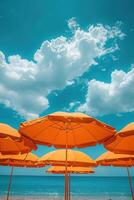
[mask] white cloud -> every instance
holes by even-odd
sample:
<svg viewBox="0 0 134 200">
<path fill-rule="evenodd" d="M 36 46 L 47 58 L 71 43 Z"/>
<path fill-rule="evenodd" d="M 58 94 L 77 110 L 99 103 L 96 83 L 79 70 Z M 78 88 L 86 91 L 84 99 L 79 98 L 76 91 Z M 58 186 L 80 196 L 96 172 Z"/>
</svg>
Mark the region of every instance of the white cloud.
<svg viewBox="0 0 134 200">
<path fill-rule="evenodd" d="M 101 71 L 105 72 L 106 70 L 106 68 L 102 68 Z"/>
<path fill-rule="evenodd" d="M 121 70 L 120 71 L 116 70 L 112 72 L 111 77 L 111 83 L 105 83 L 100 81 L 94 80 L 89 81 L 88 85 L 88 89 L 86 97 L 86 101 L 82 106 L 81 104 L 77 110 L 82 111 L 95 116 L 111 114 L 117 114 L 134 111 L 134 68 L 127 73 Z"/>
<path fill-rule="evenodd" d="M 73 17 L 69 19 L 68 22 L 68 26 L 70 30 L 74 31 L 79 28 L 79 24 L 77 24 L 76 19 Z"/>
<path fill-rule="evenodd" d="M 117 37 L 121 39 L 124 35 L 120 30 L 118 26 L 111 27 L 107 26 L 106 27 L 101 24 L 95 26 L 91 25 L 87 31 L 80 29 L 76 22 L 74 18 L 68 21 L 68 25 L 71 30 L 73 29 L 72 36 L 71 38 L 61 36 L 56 38 L 49 41 L 47 40 L 43 42 L 41 46 L 36 52 L 32 61 L 26 59 L 22 59 L 21 56 L 17 55 L 10 56 L 6 59 L 4 54 L 1 51 L 0 56 L 0 102 L 8 107 L 12 108 L 14 110 L 23 117 L 28 118 L 36 117 L 44 110 L 48 108 L 49 104 L 47 95 L 48 96 L 52 91 L 62 89 L 69 85 L 73 84 L 74 80 L 78 77 L 82 76 L 92 65 L 96 64 L 96 58 L 99 58 L 104 55 L 112 52 L 118 49 L 116 41 Z M 112 40 L 110 47 L 106 47 L 107 41 Z"/>
<path fill-rule="evenodd" d="M 73 110 L 75 110 L 80 104 L 80 102 L 78 101 L 73 101 L 75 102 L 70 102 L 68 108 L 66 108 L 64 109 L 70 112 Z"/>
</svg>

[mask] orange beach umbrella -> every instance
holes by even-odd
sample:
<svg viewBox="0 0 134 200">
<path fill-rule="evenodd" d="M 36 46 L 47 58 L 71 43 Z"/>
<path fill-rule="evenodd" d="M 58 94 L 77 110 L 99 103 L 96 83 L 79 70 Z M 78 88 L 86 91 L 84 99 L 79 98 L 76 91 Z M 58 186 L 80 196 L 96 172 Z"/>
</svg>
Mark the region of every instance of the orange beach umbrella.
<svg viewBox="0 0 134 200">
<path fill-rule="evenodd" d="M 126 136 L 130 135 L 134 135 L 134 122 L 132 122 L 130 123 L 126 126 L 120 131 L 118 133 L 123 136 L 124 135 L 125 136 L 126 134 Z"/>
<path fill-rule="evenodd" d="M 107 139 L 111 137 L 115 134 L 115 129 L 110 126 L 103 123 L 87 115 L 80 113 L 55 112 L 57 113 L 50 114 L 46 116 L 33 120 L 27 122 L 21 123 L 20 130 L 19 128 L 20 133 L 27 137 L 31 138 L 33 140 L 38 144 L 46 145 L 49 146 L 53 146 L 57 148 L 66 148 L 66 160 L 65 164 L 66 168 L 65 179 L 65 200 L 67 200 L 67 194 L 68 190 L 67 185 L 67 172 L 68 148 L 72 148 L 76 147 L 80 148 L 88 146 L 92 146 L 98 144 L 98 143 L 102 143 Z"/>
<path fill-rule="evenodd" d="M 4 161 L 6 166 L 6 162 L 12 157 L 11 154 L 18 154 L 27 153 L 34 149 L 35 150 L 37 149 L 36 145 L 29 139 L 23 136 L 21 136 L 19 132 L 15 129 L 5 124 L 1 123 L 0 124 L 0 159 L 1 165 Z M 12 167 L 10 179 L 8 190 L 7 199 L 9 198 L 9 194 L 12 177 L 13 172 L 13 168 L 14 167 Z M 20 155 L 19 155 L 15 157 L 17 158 L 15 159 L 19 159 Z M 4 158 L 4 156 L 7 159 L 6 161 Z M 9 166 L 9 161 L 8 164 Z M 7 158 L 8 156 L 8 160 Z M 8 155 L 9 154 L 11 155 Z"/>
<path fill-rule="evenodd" d="M 40 167 L 37 164 L 38 159 L 39 159 L 35 154 L 31 153 L 26 153 L 28 154 L 11 155 L 0 155 L 0 165 L 5 166 L 12 166 L 11 171 L 8 187 L 6 200 L 7 199 L 8 200 L 9 199 L 10 191 L 12 180 L 13 173 L 14 167 Z"/>
<path fill-rule="evenodd" d="M 131 162 L 129 161 L 134 161 L 134 155 L 124 154 L 118 154 L 108 151 L 107 152 L 103 154 L 96 159 L 97 164 L 101 164 L 102 161 L 111 162 L 112 163 L 114 161 L 118 161 L 119 164 L 121 161 L 126 161 Z"/>
<path fill-rule="evenodd" d="M 2 162 L 5 166 L 7 164 L 9 166 L 16 166 L 17 163 L 17 166 L 26 166 L 33 163 L 33 164 L 37 164 L 37 163 L 39 159 L 39 157 L 32 153 L 24 153 L 26 154 L 11 155 L 0 155 L 0 165 L 2 165 Z"/>
<path fill-rule="evenodd" d="M 38 162 L 34 162 L 28 161 L 27 162 L 23 161 L 2 161 L 4 162 L 0 162 L 1 167 L 2 166 L 6 166 L 19 167 L 32 168 L 36 168 L 43 167 L 43 166 L 38 164 Z"/>
<path fill-rule="evenodd" d="M 67 181 L 66 184 L 67 190 L 66 197 L 68 200 L 70 196 L 69 188 L 70 184 L 68 175 L 66 178 L 66 172 L 69 173 L 69 171 L 70 167 L 65 167 L 68 166 L 86 166 L 84 167 L 91 166 L 96 166 L 96 162 L 90 157 L 86 154 L 82 152 L 74 150 L 68 149 L 68 153 L 67 162 L 66 161 L 66 150 L 62 149 L 60 150 L 58 150 L 50 152 L 46 154 L 39 159 L 39 163 L 43 166 L 43 164 L 58 166 L 60 166 L 64 167 L 65 171 L 65 180 Z M 65 166 L 65 162 L 66 163 L 66 166 Z"/>
<path fill-rule="evenodd" d="M 19 132 L 15 129 L 8 125 L 3 123 L 0 123 L 0 138 L 3 137 L 10 137 L 16 139 L 20 138 L 21 136 Z"/>
<path fill-rule="evenodd" d="M 86 167 L 82 167 L 72 166 L 67 168 L 68 172 L 68 173 L 77 174 L 85 174 L 94 173 L 94 170 L 92 168 Z M 65 174 L 65 166 L 54 166 L 50 167 L 50 168 L 46 170 L 46 173 L 59 174 Z"/>
<path fill-rule="evenodd" d="M 129 168 L 127 167 L 131 167 L 134 166 L 134 155 L 120 154 L 116 154 L 112 152 L 108 151 L 97 158 L 96 161 L 98 165 L 107 166 L 121 167 L 125 167 L 127 168 L 128 178 L 130 186 L 131 196 L 132 194 L 132 200 L 134 200 L 134 196 L 132 184 L 132 180 L 130 174 Z"/>
<path fill-rule="evenodd" d="M 107 166 L 120 167 L 130 167 L 134 166 L 134 161 L 132 160 L 126 161 L 125 159 L 124 161 L 120 160 L 117 160 L 113 161 L 109 161 L 111 162 L 105 161 L 101 161 L 101 164 L 99 165 L 103 166 Z"/>
<path fill-rule="evenodd" d="M 70 174 L 87 174 L 94 173 L 93 169 L 88 167 L 71 167 L 73 166 L 67 168 L 67 170 L 69 175 L 68 186 L 69 190 L 68 192 L 69 194 L 68 193 L 69 200 L 70 200 Z M 65 166 L 54 166 L 50 167 L 47 171 L 46 169 L 46 173 L 53 174 L 65 174 L 66 172 Z"/>
<path fill-rule="evenodd" d="M 0 153 L 4 155 L 12 154 L 27 153 L 33 150 L 36 150 L 37 148 L 37 146 L 32 142 L 33 141 L 23 136 L 21 139 L 22 140 L 17 141 L 9 137 L 1 138 L 0 139 Z"/>
<path fill-rule="evenodd" d="M 96 165 L 96 163 L 91 157 L 84 153 L 83 152 L 74 150 L 68 149 L 68 156 L 67 165 L 70 166 L 80 166 L 85 167 L 83 166 L 88 167 L 90 166 L 95 167 Z M 57 166 L 55 165 L 61 166 L 65 166 L 66 158 L 66 150 L 62 149 L 58 150 L 56 150 L 48 153 L 43 156 L 39 159 L 39 163 L 43 165 L 50 165 Z"/>
<path fill-rule="evenodd" d="M 37 119 L 22 123 L 21 124 L 19 131 L 24 135 L 30 138 L 36 142 L 37 144 L 41 144 L 49 146 L 53 145 L 55 147 L 65 148 L 67 146 L 68 148 L 81 147 L 92 146 L 97 144 L 98 143 L 102 143 L 107 139 L 114 135 L 115 131 L 115 129 L 110 126 L 103 123 L 87 115 L 80 113 L 73 113 L 57 112 Z"/>
<path fill-rule="evenodd" d="M 126 126 L 111 138 L 104 143 L 105 148 L 115 153 L 132 154 L 134 155 L 134 122 L 132 123 L 131 123 Z"/>
<path fill-rule="evenodd" d="M 35 150 L 37 149 L 36 145 L 29 139 L 23 136 L 21 136 L 19 132 L 15 129 L 8 125 L 1 123 L 0 124 L 0 153 L 5 155 L 8 154 L 12 154 L 27 153 L 34 149 Z"/>
</svg>

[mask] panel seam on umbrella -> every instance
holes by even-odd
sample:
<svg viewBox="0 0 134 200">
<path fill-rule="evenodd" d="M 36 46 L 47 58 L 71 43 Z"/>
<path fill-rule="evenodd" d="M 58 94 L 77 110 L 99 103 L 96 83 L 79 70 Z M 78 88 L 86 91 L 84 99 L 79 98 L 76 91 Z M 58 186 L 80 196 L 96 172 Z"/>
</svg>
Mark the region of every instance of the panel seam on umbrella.
<svg viewBox="0 0 134 200">
<path fill-rule="evenodd" d="M 19 149 L 19 144 L 16 142 L 14 142 L 17 147 L 21 152 L 21 155 L 23 151 L 20 147 Z M 28 147 L 23 144 L 24 146 L 24 148 L 25 146 L 27 150 Z"/>
<path fill-rule="evenodd" d="M 56 129 L 58 130 L 54 138 L 55 141 L 56 138 L 59 134 L 60 129 Z M 54 146 L 54 145 L 55 144 L 51 145 Z"/>
<path fill-rule="evenodd" d="M 124 141 L 118 141 L 114 146 L 112 149 L 115 149 L 117 145 L 118 145 Z M 113 142 L 115 142 L 117 140 L 115 139 Z M 118 136 L 117 134 L 116 138 Z M 112 143 L 111 141 L 110 145 Z M 120 136 L 119 135 L 119 137 L 120 137 Z"/>
<path fill-rule="evenodd" d="M 94 135 L 89 131 L 91 130 L 88 130 L 84 127 L 82 126 L 85 131 L 89 134 L 90 134 L 90 138 L 91 136 L 94 140 L 95 138 L 96 143 L 98 143 L 98 141 L 96 137 L 94 137 Z"/>
<path fill-rule="evenodd" d="M 78 145 L 77 144 L 75 137 L 75 134 L 73 134 L 73 129 L 72 132 L 74 141 L 74 145 L 75 143 L 74 147 Z"/>
<path fill-rule="evenodd" d="M 41 133 L 50 127 L 55 126 L 53 125 L 58 125 L 56 123 L 52 123 L 52 124 L 46 127 L 45 126 L 41 129 L 43 130 L 41 130 L 37 133 L 32 136 L 35 137 L 36 140 L 36 136 L 41 135 L 39 134 L 43 134 Z M 60 123 L 59 121 L 58 123 Z M 57 127 L 57 129 L 58 129 L 58 128 Z"/>
</svg>

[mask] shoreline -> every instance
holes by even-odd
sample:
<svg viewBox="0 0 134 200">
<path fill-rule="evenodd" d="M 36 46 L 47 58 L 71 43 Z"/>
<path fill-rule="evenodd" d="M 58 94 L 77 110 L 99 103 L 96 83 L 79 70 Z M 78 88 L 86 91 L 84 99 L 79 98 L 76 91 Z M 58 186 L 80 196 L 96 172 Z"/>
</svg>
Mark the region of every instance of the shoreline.
<svg viewBox="0 0 134 200">
<path fill-rule="evenodd" d="M 50 196 L 52 197 L 46 196 L 27 196 L 29 195 L 21 196 L 15 196 L 11 195 L 10 198 L 10 200 L 64 200 L 64 196 L 52 196 L 54 197 Z M 83 196 L 79 197 L 71 197 L 72 200 L 131 200 L 131 197 L 125 197 L 121 196 L 119 197 L 120 196 L 108 197 L 104 196 L 98 197 L 100 196 L 96 197 L 97 196 L 93 197 L 94 196 L 88 197 Z M 0 200 L 4 200 L 6 199 L 6 195 L 2 196 L 0 196 Z"/>
</svg>

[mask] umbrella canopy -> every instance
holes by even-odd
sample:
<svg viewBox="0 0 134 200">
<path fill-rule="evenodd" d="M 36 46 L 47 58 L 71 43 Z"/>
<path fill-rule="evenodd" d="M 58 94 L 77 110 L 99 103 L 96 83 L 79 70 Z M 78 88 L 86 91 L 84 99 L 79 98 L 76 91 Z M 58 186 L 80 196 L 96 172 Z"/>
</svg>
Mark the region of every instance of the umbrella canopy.
<svg viewBox="0 0 134 200">
<path fill-rule="evenodd" d="M 96 166 L 96 163 L 91 157 L 84 153 L 80 151 L 72 150 L 69 149 L 68 152 L 68 157 L 67 162 L 68 166 Z M 66 159 L 66 151 L 64 149 L 60 149 L 60 150 L 53 151 L 46 154 L 39 159 L 40 164 L 54 165 L 54 166 L 56 165 L 61 166 L 65 165 Z"/>
<path fill-rule="evenodd" d="M 124 135 L 128 136 L 129 135 L 134 135 L 134 122 L 133 122 L 131 123 L 130 123 L 126 126 L 120 131 L 118 133 L 123 136 Z"/>
<path fill-rule="evenodd" d="M 72 167 L 68 167 L 68 173 L 77 174 L 85 174 L 94 173 L 94 170 L 92 168 L 86 167 L 74 167 L 70 166 Z M 65 174 L 65 167 L 63 166 L 54 166 L 50 167 L 50 168 L 46 170 L 46 173 L 59 174 Z"/>
<path fill-rule="evenodd" d="M 102 166 L 107 166 L 120 167 L 133 167 L 134 165 L 134 161 L 133 160 L 127 161 L 117 160 L 115 161 L 101 161 L 100 164 Z"/>
<path fill-rule="evenodd" d="M 37 163 L 36 162 L 37 162 L 39 158 L 34 154 L 32 153 L 28 153 L 26 154 L 10 155 L 0 155 L 0 165 L 5 166 L 12 166 L 11 171 L 9 182 L 8 186 L 7 197 L 6 199 L 8 200 L 9 198 L 11 186 L 12 181 L 13 171 L 14 167 L 33 167 L 38 167 Z M 36 166 L 35 166 L 35 162 L 36 164 Z"/>
<path fill-rule="evenodd" d="M 36 164 L 37 167 L 37 162 L 39 158 L 35 154 L 31 153 L 28 153 L 26 154 L 10 155 L 0 155 L 0 165 L 8 166 L 27 167 L 31 165 L 32 165 L 32 166 Z"/>
<path fill-rule="evenodd" d="M 17 141 L 9 137 L 1 138 L 0 139 L 0 153 L 4 155 L 12 154 L 27 153 L 33 150 L 36 150 L 37 148 L 37 146 L 32 142 L 33 141 L 23 136 L 20 141 Z"/>
<path fill-rule="evenodd" d="M 23 167 L 28 168 L 38 168 L 43 166 L 39 165 L 35 162 L 35 163 L 30 161 L 24 162 L 26 161 L 3 161 L 1 162 L 0 160 L 0 165 L 3 166 L 8 166 L 17 167 L 21 167 L 25 168 Z"/>
<path fill-rule="evenodd" d="M 15 129 L 8 125 L 3 123 L 0 123 L 0 138 L 3 137 L 7 137 L 8 136 L 12 138 L 17 139 L 21 137 L 20 133 Z"/>
<path fill-rule="evenodd" d="M 129 168 L 128 167 L 134 166 L 134 155 L 120 154 L 116 154 L 108 151 L 97 158 L 96 161 L 98 165 L 107 166 L 123 167 L 126 167 L 127 168 L 128 178 L 130 186 L 131 193 L 132 197 L 132 200 L 134 200 L 134 196 L 132 184 L 132 180 L 130 174 Z"/>
<path fill-rule="evenodd" d="M 133 160 L 127 161 L 115 160 L 117 161 L 103 161 L 103 159 L 100 163 L 100 165 L 98 161 L 98 165 L 105 166 L 121 167 L 130 167 L 134 166 L 134 161 Z"/>
<path fill-rule="evenodd" d="M 71 167 L 73 166 L 67 168 L 68 175 L 69 173 L 68 180 L 68 198 L 69 200 L 71 199 L 70 188 L 70 174 L 87 174 L 94 173 L 93 169 L 88 167 Z M 53 174 L 66 174 L 66 170 L 65 166 L 53 166 L 49 168 L 46 172 L 46 173 Z"/>
<path fill-rule="evenodd" d="M 32 153 L 28 153 L 28 154 L 11 155 L 0 155 L 0 165 L 5 166 L 21 167 L 26 167 L 31 168 L 36 167 L 34 168 L 38 167 L 42 167 L 43 166 L 38 164 L 39 157 Z"/>
<path fill-rule="evenodd" d="M 68 148 L 81 147 L 92 146 L 97 144 L 98 143 L 102 143 L 107 139 L 114 135 L 115 131 L 115 129 L 110 126 L 103 123 L 87 115 L 80 113 L 71 113 L 61 112 L 57 112 L 37 119 L 22 123 L 19 130 L 22 134 L 34 140 L 37 144 L 41 144 L 49 146 L 53 145 L 54 147 L 59 148 L 63 148 L 67 146 Z"/>
<path fill-rule="evenodd" d="M 65 159 L 64 165 L 66 166 L 65 181 L 65 200 L 68 200 L 67 195 L 68 191 L 67 184 L 67 171 L 68 153 L 67 149 L 69 148 L 80 147 L 92 146 L 97 144 L 98 143 L 102 143 L 107 139 L 115 134 L 115 129 L 87 115 L 80 113 L 57 112 L 37 119 L 22 123 L 19 130 L 21 134 L 32 139 L 33 140 L 38 144 L 40 144 L 49 146 L 53 146 L 57 148 L 66 148 Z"/>
<path fill-rule="evenodd" d="M 116 154 L 112 152 L 108 151 L 97 158 L 96 161 L 98 165 L 108 166 L 112 166 L 127 167 L 134 166 L 134 155 L 124 154 Z"/>
<path fill-rule="evenodd" d="M 134 156 L 134 123 L 131 123 L 129 124 L 121 130 L 114 136 L 108 140 L 104 143 L 104 147 L 110 151 L 115 152 L 113 153 L 133 154 Z"/>
</svg>

